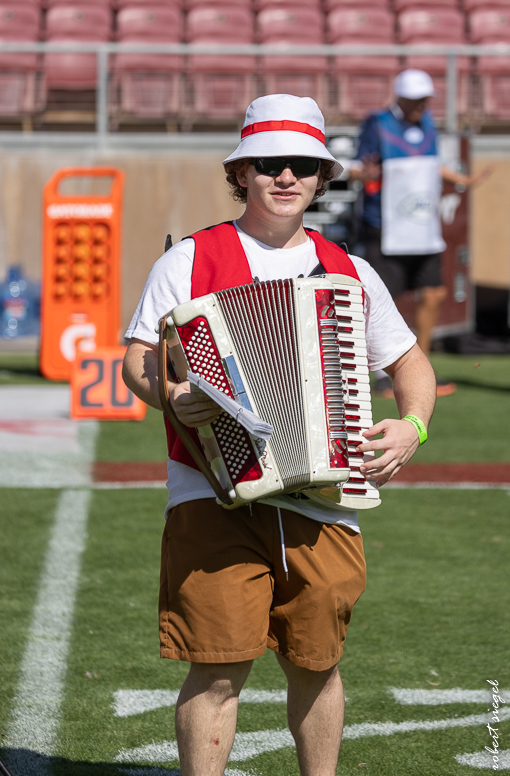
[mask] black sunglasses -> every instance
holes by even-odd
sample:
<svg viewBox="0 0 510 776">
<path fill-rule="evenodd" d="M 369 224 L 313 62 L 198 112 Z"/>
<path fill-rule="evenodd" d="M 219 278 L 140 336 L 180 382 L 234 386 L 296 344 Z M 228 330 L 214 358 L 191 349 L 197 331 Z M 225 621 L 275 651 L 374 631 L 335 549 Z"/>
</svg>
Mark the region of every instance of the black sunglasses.
<svg viewBox="0 0 510 776">
<path fill-rule="evenodd" d="M 320 165 L 320 159 L 309 157 L 264 157 L 260 158 L 254 158 L 250 160 L 259 174 L 275 177 L 281 175 L 284 170 L 288 165 L 296 178 L 307 177 L 314 175 L 318 172 Z"/>
</svg>

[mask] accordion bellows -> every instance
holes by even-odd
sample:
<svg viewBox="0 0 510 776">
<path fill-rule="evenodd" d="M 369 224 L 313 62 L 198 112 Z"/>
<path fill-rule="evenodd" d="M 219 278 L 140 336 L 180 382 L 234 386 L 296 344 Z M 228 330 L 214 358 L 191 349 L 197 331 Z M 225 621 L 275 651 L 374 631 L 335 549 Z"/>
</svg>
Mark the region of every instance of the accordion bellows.
<svg viewBox="0 0 510 776">
<path fill-rule="evenodd" d="M 197 429 L 204 454 L 214 474 L 237 506 L 259 499 L 298 492 L 325 505 L 351 509 L 369 508 L 380 503 L 377 489 L 365 480 L 359 469 L 361 462 L 370 458 L 358 452 L 362 431 L 372 425 L 370 391 L 366 350 L 362 287 L 358 280 L 342 275 L 326 275 L 311 278 L 268 281 L 233 288 L 194 299 L 173 309 L 167 318 L 167 340 L 169 356 L 178 379 L 183 382 L 189 369 L 273 426 L 271 438 L 266 441 L 253 437 L 232 417 L 224 412 L 210 425 Z"/>
</svg>

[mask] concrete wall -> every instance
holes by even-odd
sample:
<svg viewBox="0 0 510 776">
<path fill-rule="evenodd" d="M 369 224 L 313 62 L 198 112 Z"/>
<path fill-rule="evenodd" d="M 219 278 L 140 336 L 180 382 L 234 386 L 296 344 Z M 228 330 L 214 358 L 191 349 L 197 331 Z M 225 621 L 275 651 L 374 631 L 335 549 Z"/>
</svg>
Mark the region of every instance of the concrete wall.
<svg viewBox="0 0 510 776">
<path fill-rule="evenodd" d="M 470 232 L 471 246 L 471 279 L 477 285 L 506 289 L 510 288 L 510 137 L 500 137 L 480 136 L 472 141 L 472 170 L 475 172 L 487 166 L 494 168 L 489 179 L 472 189 L 470 206 L 471 216 Z"/>
<path fill-rule="evenodd" d="M 123 271 L 122 317 L 123 331 L 127 326 L 152 263 L 161 255 L 167 233 L 172 234 L 174 242 L 203 227 L 237 217 L 243 209 L 230 198 L 220 161 L 227 155 L 222 149 L 216 152 L 121 151 L 27 150 L 0 152 L 0 278 L 4 278 L 7 265 L 20 264 L 31 279 L 39 279 L 41 275 L 42 192 L 45 184 L 55 171 L 65 166 L 117 166 L 125 171 L 122 262 Z"/>
<path fill-rule="evenodd" d="M 174 242 L 200 228 L 237 217 L 243 209 L 230 198 L 220 161 L 235 147 L 237 135 L 216 139 L 195 137 L 192 147 L 181 140 L 178 148 L 149 147 L 99 150 L 92 147 L 59 148 L 57 143 L 51 148 L 0 147 L 0 278 L 4 277 L 8 264 L 21 264 L 30 278 L 39 279 L 41 274 L 42 193 L 45 184 L 55 171 L 66 166 L 112 165 L 120 167 L 127 174 L 124 196 L 122 326 L 127 326 L 151 265 L 161 254 L 167 232 L 172 234 Z M 476 284 L 501 288 L 510 287 L 510 137 L 482 137 L 475 138 L 472 147 L 472 165 L 475 170 L 487 164 L 495 165 L 492 177 L 471 194 L 471 239 L 472 279 Z"/>
</svg>

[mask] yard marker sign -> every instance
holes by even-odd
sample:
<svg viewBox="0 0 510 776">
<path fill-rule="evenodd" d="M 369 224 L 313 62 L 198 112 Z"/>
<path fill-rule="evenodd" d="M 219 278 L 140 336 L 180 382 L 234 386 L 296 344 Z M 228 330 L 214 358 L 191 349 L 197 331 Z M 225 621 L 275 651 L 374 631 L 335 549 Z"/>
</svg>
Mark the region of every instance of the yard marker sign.
<svg viewBox="0 0 510 776">
<path fill-rule="evenodd" d="M 69 380 L 72 365 L 77 349 L 92 351 L 97 347 L 117 346 L 120 323 L 120 245 L 122 198 L 124 174 L 120 169 L 106 167 L 102 168 L 65 168 L 56 173 L 47 184 L 44 191 L 43 214 L 43 272 L 40 368 L 45 377 L 54 380 Z M 108 195 L 64 195 L 59 187 L 70 179 L 76 179 L 80 186 L 87 180 L 98 186 L 111 178 L 112 184 Z"/>
<path fill-rule="evenodd" d="M 122 347 L 99 348 L 93 352 L 78 351 L 72 366 L 71 379 L 71 416 L 75 419 L 120 420 L 142 420 L 146 413 L 146 405 L 127 388 L 122 379 L 122 363 L 126 348 Z"/>
</svg>

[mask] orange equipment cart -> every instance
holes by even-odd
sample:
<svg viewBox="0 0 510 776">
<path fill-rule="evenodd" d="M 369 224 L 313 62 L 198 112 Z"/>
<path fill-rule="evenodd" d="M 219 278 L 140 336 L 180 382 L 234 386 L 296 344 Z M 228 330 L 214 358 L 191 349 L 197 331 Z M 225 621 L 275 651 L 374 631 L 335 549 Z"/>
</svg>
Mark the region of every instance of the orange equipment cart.
<svg viewBox="0 0 510 776">
<path fill-rule="evenodd" d="M 43 270 L 40 367 L 46 377 L 53 380 L 69 380 L 77 349 L 91 353 L 98 347 L 117 346 L 120 327 L 120 259 L 122 200 L 124 173 L 115 167 L 91 168 L 66 168 L 57 172 L 45 186 L 43 200 Z M 109 195 L 64 195 L 58 190 L 63 179 L 79 177 L 107 177 L 113 179 Z"/>
</svg>

